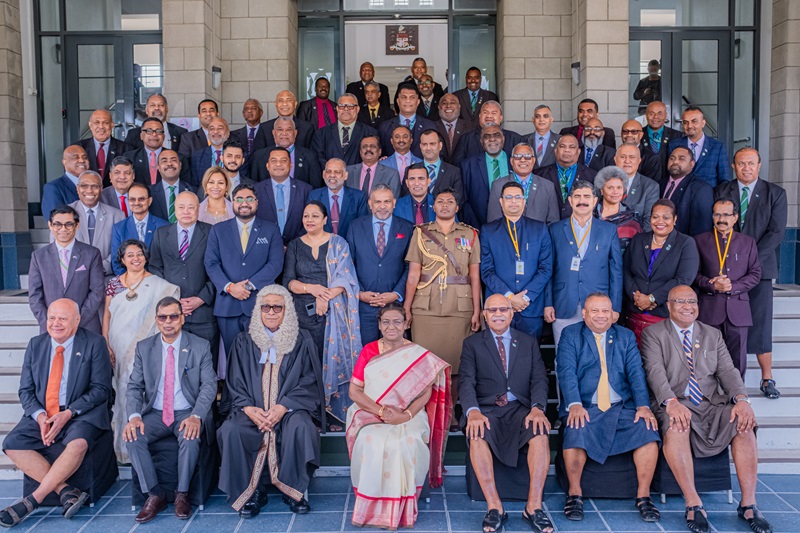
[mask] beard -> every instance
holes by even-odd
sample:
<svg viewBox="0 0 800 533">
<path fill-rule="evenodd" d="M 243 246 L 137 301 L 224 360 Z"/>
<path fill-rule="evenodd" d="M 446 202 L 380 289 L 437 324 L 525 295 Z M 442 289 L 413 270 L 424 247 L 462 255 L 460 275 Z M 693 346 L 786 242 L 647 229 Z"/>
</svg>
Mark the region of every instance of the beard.
<svg viewBox="0 0 800 533">
<path fill-rule="evenodd" d="M 586 148 L 595 149 L 602 143 L 602 137 L 598 138 L 592 137 L 585 137 L 584 140 L 584 145 Z"/>
</svg>

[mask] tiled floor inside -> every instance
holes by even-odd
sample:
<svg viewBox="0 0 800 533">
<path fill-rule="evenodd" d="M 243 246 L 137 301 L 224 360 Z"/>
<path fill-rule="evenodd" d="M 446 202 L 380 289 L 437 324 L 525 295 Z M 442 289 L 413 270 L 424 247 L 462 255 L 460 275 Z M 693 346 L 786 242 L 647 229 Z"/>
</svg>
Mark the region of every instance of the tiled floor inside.
<svg viewBox="0 0 800 533">
<path fill-rule="evenodd" d="M 136 525 L 130 503 L 130 481 L 118 481 L 93 508 L 85 507 L 71 520 L 62 519 L 58 508 L 41 508 L 14 530 L 41 533 L 95 532 L 100 533 L 143 531 L 170 532 L 328 532 L 361 531 L 350 523 L 353 500 L 349 477 L 321 477 L 313 479 L 309 499 L 314 511 L 308 515 L 294 516 L 278 495 L 271 495 L 270 501 L 257 518 L 250 520 L 240 519 L 225 502 L 225 496 L 218 492 L 211 496 L 203 511 L 196 510 L 189 521 L 176 520 L 171 506 L 150 524 Z M 641 521 L 632 501 L 593 499 L 585 502 L 586 517 L 581 523 L 565 520 L 562 510 L 565 498 L 552 476 L 548 480 L 545 496 L 545 506 L 559 531 L 616 532 L 686 532 L 682 498 L 670 497 L 663 506 L 654 495 L 662 514 L 661 522 L 649 525 Z M 466 493 L 464 477 L 445 477 L 445 487 L 432 491 L 430 503 L 421 503 L 415 532 L 479 532 L 486 505 L 482 502 L 472 502 Z M 757 499 L 760 507 L 777 532 L 800 532 L 800 475 L 761 475 L 759 479 Z M 713 531 L 720 533 L 750 531 L 746 524 L 736 516 L 737 484 L 734 477 L 734 504 L 728 504 L 726 492 L 703 494 Z M 2 481 L 0 485 L 0 504 L 6 506 L 20 496 L 22 481 Z M 510 518 L 506 531 L 529 531 L 527 524 L 520 518 L 523 502 L 507 504 Z"/>
</svg>

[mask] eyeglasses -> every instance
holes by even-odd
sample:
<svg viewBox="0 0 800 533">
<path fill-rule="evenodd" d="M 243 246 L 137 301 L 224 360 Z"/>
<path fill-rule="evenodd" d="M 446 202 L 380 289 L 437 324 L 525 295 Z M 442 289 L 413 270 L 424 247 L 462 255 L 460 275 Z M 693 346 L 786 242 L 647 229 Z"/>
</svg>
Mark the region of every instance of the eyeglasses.
<svg viewBox="0 0 800 533">
<path fill-rule="evenodd" d="M 397 319 L 393 320 L 382 320 L 380 321 L 380 325 L 385 328 L 388 327 L 392 326 L 398 328 L 402 328 L 404 325 L 404 321 L 400 319 Z"/>
<path fill-rule="evenodd" d="M 525 161 L 531 160 L 534 158 L 534 154 L 529 154 L 525 153 L 527 154 L 512 154 L 511 158 L 517 160 L 527 160 Z"/>
<path fill-rule="evenodd" d="M 503 306 L 505 307 L 493 307 L 487 308 L 484 310 L 491 314 L 494 314 L 499 312 L 504 314 L 505 313 L 509 312 L 512 308 L 511 307 L 507 307 Z"/>
<path fill-rule="evenodd" d="M 274 312 L 274 314 L 278 314 L 282 312 L 284 308 L 284 305 L 280 304 L 271 305 L 267 304 L 263 304 L 260 306 L 261 312 L 269 314 L 270 312 Z"/>
<path fill-rule="evenodd" d="M 586 132 L 594 132 L 599 133 L 604 131 L 604 128 L 602 127 L 585 127 L 584 130 Z"/>
<path fill-rule="evenodd" d="M 433 85 L 433 82 L 431 81 L 421 81 L 420 80 L 419 85 Z"/>
<path fill-rule="evenodd" d="M 162 135 L 166 132 L 162 129 L 156 129 L 148 128 L 141 130 L 145 133 L 149 135 L 155 134 Z"/>
<path fill-rule="evenodd" d="M 237 197 L 233 199 L 233 201 L 240 204 L 243 203 L 248 203 L 248 204 L 257 202 L 257 198 L 250 196 L 246 197 Z"/>
<path fill-rule="evenodd" d="M 711 217 L 715 219 L 724 218 L 731 218 L 735 216 L 735 214 L 733 213 L 713 213 Z"/>
<path fill-rule="evenodd" d="M 622 134 L 634 134 L 643 133 L 643 130 L 641 129 L 623 129 L 621 130 Z"/>
<path fill-rule="evenodd" d="M 504 135 L 500 132 L 496 133 L 487 133 L 480 136 L 484 139 L 498 139 L 502 137 Z"/>
<path fill-rule="evenodd" d="M 698 303 L 698 299 L 694 298 L 690 299 L 672 299 L 668 300 L 668 302 L 681 305 L 687 304 L 692 305 L 697 305 Z"/>
<path fill-rule="evenodd" d="M 160 315 L 156 315 L 156 320 L 160 323 L 171 322 L 178 321 L 180 316 L 182 315 L 178 314 L 171 314 L 167 315 L 159 314 Z"/>
<path fill-rule="evenodd" d="M 524 200 L 524 195 L 505 195 L 501 197 L 507 201 L 514 200 Z"/>
<path fill-rule="evenodd" d="M 97 189 L 97 190 L 101 189 L 101 185 L 93 184 L 79 184 L 78 187 L 80 189 Z"/>
<path fill-rule="evenodd" d="M 59 230 L 63 228 L 70 230 L 74 229 L 77 225 L 77 223 L 73 222 L 68 222 L 64 223 L 58 222 L 52 222 L 50 223 L 53 229 Z"/>
<path fill-rule="evenodd" d="M 358 107 L 358 105 L 356 104 L 337 104 L 338 109 L 348 110 L 352 110 Z"/>
</svg>

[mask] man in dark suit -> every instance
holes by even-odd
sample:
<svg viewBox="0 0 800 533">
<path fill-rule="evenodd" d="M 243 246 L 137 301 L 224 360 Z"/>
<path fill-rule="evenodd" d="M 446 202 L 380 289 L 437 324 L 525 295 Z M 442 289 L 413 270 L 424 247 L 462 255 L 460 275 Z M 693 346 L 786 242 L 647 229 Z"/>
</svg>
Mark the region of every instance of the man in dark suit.
<svg viewBox="0 0 800 533">
<path fill-rule="evenodd" d="M 213 225 L 208 238 L 204 261 L 206 272 L 216 288 L 217 293 L 214 305 L 214 315 L 218 318 L 220 332 L 226 352 L 230 353 L 236 335 L 248 328 L 258 291 L 268 285 L 272 285 L 283 269 L 284 245 L 279 228 L 274 223 L 255 217 L 259 202 L 251 184 L 241 184 L 232 194 L 235 218 Z"/>
<path fill-rule="evenodd" d="M 165 139 L 163 143 L 164 148 L 178 151 L 180 143 L 180 137 L 189 130 L 167 121 L 168 113 L 168 103 L 166 98 L 161 94 L 156 93 L 151 95 L 147 100 L 145 111 L 146 117 L 155 117 L 162 121 L 165 132 Z M 136 127 L 129 130 L 128 131 L 124 142 L 133 148 L 141 148 L 143 144 L 141 136 L 141 127 Z"/>
<path fill-rule="evenodd" d="M 755 148 L 742 148 L 735 153 L 733 167 L 736 179 L 722 184 L 715 189 L 716 199 L 727 198 L 734 202 L 740 214 L 734 230 L 750 236 L 756 240 L 762 270 L 760 282 L 748 293 L 752 315 L 758 318 L 748 332 L 748 352 L 757 354 L 762 376 L 760 390 L 768 398 L 775 399 L 780 397 L 772 372 L 772 339 L 773 293 L 772 280 L 778 276 L 777 256 L 776 251 L 783 239 L 787 223 L 787 200 L 785 190 L 779 186 L 760 178 L 761 157 Z"/>
<path fill-rule="evenodd" d="M 29 270 L 29 286 L 28 291 L 30 307 L 39 324 L 41 333 L 46 332 L 47 320 L 47 308 L 54 302 L 62 298 L 68 298 L 79 304 L 82 327 L 88 330 L 99 334 L 101 330 L 99 312 L 104 301 L 105 287 L 102 258 L 97 248 L 77 241 L 75 237 L 79 223 L 79 214 L 70 206 L 59 206 L 50 212 L 48 225 L 54 241 L 42 248 L 33 252 Z"/>
<path fill-rule="evenodd" d="M 296 115 L 298 119 L 311 123 L 315 129 L 320 129 L 329 125 L 335 124 L 337 120 L 337 104 L 328 98 L 330 93 L 330 84 L 327 78 L 323 77 L 318 77 L 315 82 L 315 96 L 299 103 Z"/>
<path fill-rule="evenodd" d="M 418 88 L 422 76 L 428 73 L 427 64 L 424 58 L 418 57 L 414 59 L 410 68 L 410 74 L 399 83 L 395 93 L 395 99 L 394 104 L 395 110 L 399 112 L 398 96 L 402 85 L 411 84 Z M 434 82 L 433 89 L 433 93 L 435 97 L 440 99 L 445 93 L 445 91 L 439 83 Z"/>
<path fill-rule="evenodd" d="M 744 380 L 747 363 L 747 342 L 748 330 L 753 323 L 748 293 L 761 280 L 761 269 L 756 242 L 751 236 L 741 233 L 734 235 L 733 228 L 738 221 L 738 208 L 732 199 L 724 198 L 714 202 L 712 217 L 715 230 L 695 236 L 700 259 L 700 265 L 694 285 L 699 295 L 699 320 L 703 323 L 720 329 L 734 365 Z"/>
<path fill-rule="evenodd" d="M 577 119 L 578 125 L 564 128 L 560 132 L 561 135 L 573 135 L 578 139 L 582 148 L 583 136 L 583 130 L 590 119 L 597 118 L 599 111 L 598 103 L 592 99 L 586 98 L 579 103 L 577 115 Z M 612 128 L 604 128 L 603 144 L 612 148 L 616 148 L 616 141 L 614 132 Z"/>
<path fill-rule="evenodd" d="M 445 94 L 439 101 L 439 114 L 440 120 L 435 122 L 436 128 L 443 140 L 443 147 L 441 155 L 442 159 L 448 163 L 453 164 L 453 157 L 462 135 L 475 128 L 473 124 L 460 118 L 460 104 L 458 98 L 451 94 Z"/>
<path fill-rule="evenodd" d="M 323 169 L 328 159 L 335 157 L 344 160 L 347 165 L 360 163 L 361 159 L 359 154 L 361 139 L 366 136 L 376 135 L 377 131 L 371 127 L 356 121 L 358 106 L 355 96 L 348 94 L 340 96 L 337 104 L 339 111 L 338 121 L 317 130 L 313 140 L 313 148 L 319 159 L 319 167 Z"/>
<path fill-rule="evenodd" d="M 308 192 L 307 202 L 318 201 L 325 205 L 328 215 L 324 230 L 335 234 L 345 236 L 352 221 L 369 213 L 365 195 L 360 189 L 344 185 L 349 176 L 343 161 L 336 158 L 328 160 L 323 175 L 326 186 Z"/>
<path fill-rule="evenodd" d="M 599 119 L 593 118 L 588 120 L 583 130 L 583 146 L 581 150 L 580 160 L 586 166 L 596 171 L 614 164 L 614 157 L 616 149 L 603 144 L 604 130 L 602 122 Z"/>
<path fill-rule="evenodd" d="M 416 111 L 417 115 L 432 121 L 439 120 L 438 107 L 439 99 L 433 93 L 434 80 L 430 75 L 426 74 L 422 76 L 418 86 L 420 98 Z"/>
<path fill-rule="evenodd" d="M 194 188 L 184 179 L 183 162 L 176 152 L 172 150 L 163 150 L 158 157 L 158 172 L 161 178 L 158 182 L 151 186 L 151 195 L 153 199 L 150 210 L 153 215 L 172 223 L 176 222 L 175 209 L 175 200 L 180 193 L 186 191 L 194 192 Z"/>
<path fill-rule="evenodd" d="M 540 104 L 534 110 L 534 114 L 532 120 L 535 131 L 529 135 L 525 141 L 534 148 L 536 159 L 534 169 L 535 170 L 555 163 L 554 149 L 560 136 L 551 130 L 554 119 L 552 111 L 548 105 Z"/>
<path fill-rule="evenodd" d="M 452 92 L 459 100 L 461 111 L 460 117 L 477 127 L 479 112 L 484 102 L 489 101 L 499 101 L 497 94 L 491 91 L 485 90 L 481 88 L 481 84 L 483 76 L 481 71 L 478 67 L 472 66 L 467 70 L 465 78 L 465 88 Z"/>
<path fill-rule="evenodd" d="M 211 409 L 217 393 L 217 378 L 212 362 L 210 347 L 207 341 L 182 330 L 185 312 L 179 301 L 167 296 L 156 304 L 155 317 L 159 333 L 137 343 L 126 396 L 126 413 L 128 421 L 123 431 L 123 437 L 142 490 L 148 497 L 136 518 L 137 523 L 151 522 L 167 505 L 167 497 L 164 487 L 159 484 L 159 479 L 148 444 L 172 435 L 178 442 L 177 484 L 175 491 L 175 516 L 183 521 L 191 516 L 189 489 L 200 454 L 200 438 L 204 425 L 206 431 L 213 431 L 213 418 Z"/>
<path fill-rule="evenodd" d="M 463 213 L 463 221 L 467 224 L 480 228 L 488 221 L 488 207 L 490 191 L 493 183 L 499 179 L 509 175 L 510 167 L 509 158 L 503 150 L 504 140 L 503 131 L 498 125 L 487 125 L 481 129 L 481 141 L 483 148 L 483 153 L 471 157 L 463 161 L 461 165 L 464 186 L 465 206 Z"/>
<path fill-rule="evenodd" d="M 686 147 L 692 151 L 695 163 L 692 173 L 700 179 L 709 184 L 712 188 L 731 179 L 729 173 L 729 161 L 726 147 L 723 143 L 705 135 L 703 130 L 706 124 L 702 110 L 698 107 L 690 106 L 685 109 L 682 116 L 682 123 L 685 137 L 674 139 L 669 143 L 670 154 L 677 146 Z"/>
<path fill-rule="evenodd" d="M 212 225 L 198 221 L 199 203 L 195 194 L 190 192 L 179 193 L 176 203 L 176 223 L 161 228 L 155 232 L 150 250 L 149 268 L 152 273 L 179 287 L 181 297 L 180 301 L 185 320 L 183 329 L 208 341 L 210 345 L 214 370 L 217 369 L 220 333 L 213 311 L 216 291 L 204 264 L 204 258 Z M 222 373 L 219 379 L 224 379 L 226 374 Z"/>
<path fill-rule="evenodd" d="M 229 127 L 227 121 L 220 117 L 215 117 L 210 120 L 207 130 L 208 146 L 203 147 L 202 149 L 191 154 L 191 175 L 190 184 L 196 189 L 201 189 L 203 176 L 207 170 L 213 166 L 219 167 L 223 167 L 223 148 L 230 135 Z"/>
<path fill-rule="evenodd" d="M 460 168 L 443 161 L 440 157 L 443 149 L 444 143 L 438 131 L 430 129 L 423 132 L 420 136 L 420 150 L 423 158 L 422 162 L 430 177 L 430 183 L 427 191 L 434 196 L 445 188 L 452 188 L 455 192 L 459 206 L 463 206 L 465 199 L 463 182 Z M 405 196 L 409 192 L 404 179 L 400 195 Z"/>
<path fill-rule="evenodd" d="M 650 218 L 653 205 L 660 197 L 659 183 L 642 174 L 636 169 L 640 168 L 641 152 L 634 144 L 623 144 L 617 149 L 614 159 L 614 164 L 622 169 L 627 176 L 627 189 L 623 196 L 625 205 L 631 210 L 637 212 L 642 217 L 642 230 L 646 232 L 651 230 Z"/>
<path fill-rule="evenodd" d="M 158 119 L 150 117 L 145 120 L 142 126 L 141 135 L 143 143 L 140 148 L 126 152 L 123 156 L 133 162 L 135 181 L 154 186 L 162 177 L 159 172 L 159 162 L 162 151 L 166 150 L 163 145 L 165 135 L 162 122 Z M 189 181 L 191 176 L 190 158 L 178 155 L 181 163 L 179 170 L 181 179 Z"/>
<path fill-rule="evenodd" d="M 503 111 L 501 106 L 498 102 L 492 101 L 484 103 L 479 113 L 479 127 L 471 130 L 462 136 L 454 152 L 451 163 L 460 167 L 461 162 L 470 157 L 476 156 L 483 152 L 481 140 L 481 129 L 488 125 L 496 125 L 502 128 L 503 120 Z M 508 157 L 513 151 L 514 146 L 525 140 L 517 133 L 510 130 L 502 129 L 505 142 L 503 146 L 503 150 Z"/>
<path fill-rule="evenodd" d="M 640 149 L 643 153 L 649 153 L 653 154 L 658 158 L 661 168 L 661 173 L 662 179 L 668 178 L 668 157 L 670 153 L 669 145 L 672 140 L 679 138 L 683 135 L 682 131 L 665 126 L 668 117 L 666 105 L 662 102 L 656 101 L 648 104 L 646 112 L 646 118 L 647 122 L 641 142 Z"/>
<path fill-rule="evenodd" d="M 669 179 L 662 182 L 660 186 L 661 198 L 670 199 L 677 207 L 677 219 L 676 228 L 682 233 L 692 236 L 711 231 L 712 226 L 711 213 L 713 202 L 713 189 L 692 172 L 694 161 L 692 153 L 688 148 L 680 146 L 674 149 L 669 157 Z"/>
<path fill-rule="evenodd" d="M 152 271 L 152 250 L 151 246 L 155 230 L 160 227 L 168 225 L 168 221 L 149 214 L 149 210 L 152 200 L 150 188 L 135 182 L 128 191 L 128 198 L 132 215 L 114 225 L 112 229 L 111 252 L 112 269 L 115 275 L 122 275 L 126 270 L 120 263 L 117 256 L 119 248 L 123 242 L 129 239 L 136 239 L 143 242 L 151 252 L 151 258 L 148 265 L 148 270 Z"/>
<path fill-rule="evenodd" d="M 19 469 L 39 483 L 35 491 L 0 512 L 0 522 L 5 527 L 11 527 L 34 510 L 52 492 L 59 494 L 63 515 L 70 519 L 89 500 L 89 494 L 65 483 L 81 465 L 87 452 L 104 432 L 111 430 L 109 402 L 112 384 L 110 357 L 105 339 L 99 335 L 79 327 L 80 310 L 74 301 L 64 298 L 51 303 L 47 311 L 47 332 L 31 339 L 26 350 L 20 377 L 19 396 L 24 413 L 20 421 L 3 440 L 3 450 Z M 39 453 L 54 444 L 64 449 L 52 465 Z"/>
<path fill-rule="evenodd" d="M 366 136 L 361 139 L 360 149 L 361 163 L 346 166 L 347 178 L 346 185 L 363 193 L 365 203 L 369 196 L 370 192 L 375 185 L 383 183 L 391 188 L 395 197 L 400 196 L 401 180 L 398 171 L 387 165 L 379 164 L 381 154 L 380 139 L 376 136 Z"/>
<path fill-rule="evenodd" d="M 75 144 L 85 148 L 89 161 L 89 168 L 99 173 L 103 179 L 103 184 L 106 188 L 111 184 L 108 176 L 111 162 L 117 157 L 134 148 L 122 141 L 111 136 L 114 126 L 114 122 L 111 113 L 104 109 L 96 109 L 89 118 L 88 126 L 92 134 L 90 138 L 79 140 Z"/>
<path fill-rule="evenodd" d="M 420 102 L 419 92 L 415 85 L 409 83 L 400 86 L 395 99 L 399 110 L 397 116 L 385 121 L 380 124 L 379 129 L 383 152 L 385 156 L 390 156 L 395 152 L 391 142 L 391 138 L 395 128 L 402 125 L 408 128 L 412 135 L 411 152 L 417 157 L 422 157 L 419 148 L 419 137 L 424 130 L 436 128 L 432 120 L 416 115 L 416 111 Z"/>
<path fill-rule="evenodd" d="M 126 217 L 130 216 L 131 212 L 129 206 L 128 192 L 135 179 L 132 162 L 123 156 L 117 156 L 111 164 L 107 176 L 110 186 L 106 186 L 101 193 L 100 202 L 115 208 L 121 210 Z"/>
<path fill-rule="evenodd" d="M 596 171 L 585 166 L 580 159 L 580 150 L 578 140 L 572 135 L 568 134 L 560 136 L 554 152 L 556 162 L 552 165 L 540 168 L 537 172 L 538 175 L 552 182 L 556 192 L 560 216 L 562 220 L 569 217 L 572 212 L 572 206 L 567 200 L 574 185 L 577 181 L 594 182 Z"/>
<path fill-rule="evenodd" d="M 43 217 L 48 218 L 52 210 L 62 205 L 67 205 L 78 200 L 77 185 L 80 174 L 89 169 L 89 163 L 86 151 L 80 146 L 73 145 L 68 147 L 63 151 L 62 163 L 64 167 L 64 174 L 60 177 L 45 184 L 43 188 L 41 205 Z"/>
<path fill-rule="evenodd" d="M 466 436 L 469 449 L 469 459 L 487 503 L 488 511 L 483 520 L 483 530 L 501 531 L 508 518 L 496 488 L 493 465 L 495 460 L 511 467 L 517 467 L 520 449 L 528 445 L 527 461 L 530 478 L 530 487 L 526 504 L 522 514 L 523 519 L 539 531 L 553 531 L 553 524 L 542 509 L 543 491 L 550 460 L 548 436 L 551 426 L 545 414 L 548 394 L 547 373 L 536 339 L 510 326 L 514 312 L 507 300 L 502 294 L 495 294 L 486 299 L 483 315 L 488 328 L 464 339 L 459 369 L 458 394 L 464 412 L 460 425 Z"/>
<path fill-rule="evenodd" d="M 649 150 L 643 150 L 641 143 L 644 136 L 644 130 L 641 124 L 636 120 L 629 120 L 623 123 L 620 136 L 622 143 L 618 149 L 625 145 L 635 146 L 640 152 L 638 171 L 641 175 L 645 176 L 659 183 L 662 178 L 662 166 L 658 155 Z"/>
<path fill-rule="evenodd" d="M 382 94 L 378 84 L 372 80 L 364 86 L 363 91 L 366 102 L 361 105 L 357 120 L 373 128 L 378 129 L 380 123 L 393 117 L 394 113 L 389 104 L 382 101 Z"/>
<path fill-rule="evenodd" d="M 288 151 L 280 148 L 275 148 L 270 152 L 267 168 L 271 177 L 256 184 L 253 188 L 258 200 L 257 204 L 254 208 L 258 218 L 276 224 L 285 244 L 305 233 L 302 222 L 303 211 L 307 202 L 307 197 L 313 188 L 308 184 L 290 177 L 291 161 Z"/>
<path fill-rule="evenodd" d="M 313 188 L 321 187 L 323 183 L 318 155 L 311 149 L 297 144 L 298 129 L 296 129 L 295 118 L 282 116 L 272 121 L 273 128 L 270 134 L 274 140 L 271 146 L 257 150 L 252 156 L 249 162 L 249 180 L 256 182 L 263 181 L 271 177 L 266 167 L 271 153 L 276 146 L 289 151 L 292 165 L 290 172 L 290 177 L 309 184 Z"/>
<path fill-rule="evenodd" d="M 404 261 L 414 228 L 410 222 L 393 215 L 395 201 L 391 188 L 379 183 L 370 193 L 369 206 L 372 213 L 356 219 L 351 223 L 347 235 L 347 239 L 359 283 L 359 315 L 362 344 L 379 339 L 378 316 L 379 309 L 395 301 L 402 304 L 408 272 L 408 264 Z M 385 247 L 382 254 L 377 249 L 377 237 L 382 227 L 385 231 Z"/>
<path fill-rule="evenodd" d="M 390 105 L 389 95 L 389 91 L 387 86 L 374 81 L 374 67 L 372 63 L 368 62 L 361 63 L 359 75 L 360 80 L 352 82 L 347 85 L 345 92 L 355 95 L 359 101 L 359 105 L 363 108 L 368 103 L 367 92 L 367 88 L 370 83 L 375 83 L 378 92 L 380 93 L 379 98 L 380 105 L 388 109 Z"/>
<path fill-rule="evenodd" d="M 434 195 L 430 193 L 430 184 L 431 180 L 427 170 L 422 163 L 416 163 L 406 168 L 403 190 L 408 191 L 405 195 L 396 200 L 393 215 L 408 221 L 416 225 L 434 222 L 436 217 L 434 209 Z"/>
<path fill-rule="evenodd" d="M 192 154 L 205 148 L 208 146 L 208 127 L 212 119 L 219 116 L 218 105 L 214 100 L 208 99 L 202 99 L 198 105 L 198 118 L 201 126 L 196 130 L 188 132 L 182 135 L 179 149 L 177 150 L 180 155 L 189 159 Z"/>
<path fill-rule="evenodd" d="M 490 190 L 487 213 L 488 222 L 503 218 L 501 202 L 504 188 L 510 183 L 515 183 L 523 189 L 524 216 L 545 223 L 551 223 L 560 219 L 556 193 L 550 181 L 533 173 L 535 159 L 533 147 L 526 143 L 520 143 L 514 149 L 510 159 L 511 171 L 508 176 L 494 181 Z M 508 194 L 517 195 L 517 191 L 512 191 Z"/>
<path fill-rule="evenodd" d="M 254 98 L 249 98 L 244 102 L 242 110 L 242 115 L 245 121 L 245 127 L 230 131 L 230 138 L 237 139 L 243 148 L 245 157 L 249 157 L 254 151 L 267 146 L 269 134 L 269 131 L 261 127 L 261 119 L 263 115 L 263 108 L 260 102 Z"/>
<path fill-rule="evenodd" d="M 265 147 L 279 146 L 281 145 L 275 137 L 274 133 L 277 119 L 292 119 L 296 130 L 296 137 L 295 144 L 305 149 L 312 149 L 313 136 L 317 128 L 312 122 L 294 116 L 298 106 L 297 99 L 292 91 L 284 90 L 277 93 L 274 104 L 279 117 L 269 120 L 262 123 L 263 134 L 266 141 Z"/>
</svg>

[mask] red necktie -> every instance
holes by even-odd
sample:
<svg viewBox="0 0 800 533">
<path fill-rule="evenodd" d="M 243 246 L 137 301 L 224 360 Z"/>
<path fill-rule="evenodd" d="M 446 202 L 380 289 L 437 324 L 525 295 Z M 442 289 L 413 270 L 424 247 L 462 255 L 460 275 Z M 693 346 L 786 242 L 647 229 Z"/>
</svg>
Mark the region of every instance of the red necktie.
<svg viewBox="0 0 800 533">
<path fill-rule="evenodd" d="M 55 355 L 52 362 L 48 381 L 46 389 L 46 409 L 48 418 L 52 417 L 60 411 L 59 393 L 64 367 L 64 346 L 56 346 Z"/>
<path fill-rule="evenodd" d="M 125 217 L 129 217 L 129 214 L 126 201 L 126 197 L 124 195 L 119 197 L 120 199 L 120 203 L 122 212 L 124 213 Z"/>
<path fill-rule="evenodd" d="M 156 183 L 158 173 L 156 161 L 156 156 L 155 152 L 150 152 L 149 169 L 151 185 Z"/>
<path fill-rule="evenodd" d="M 174 383 L 175 365 L 174 350 L 173 346 L 168 346 L 167 353 L 166 365 L 164 376 L 163 401 L 162 420 L 165 426 L 170 427 L 174 421 Z"/>
<path fill-rule="evenodd" d="M 102 178 L 104 176 L 106 159 L 104 147 L 104 144 L 101 143 L 99 148 L 97 152 L 97 158 L 96 156 L 98 167 L 98 171 Z"/>
<path fill-rule="evenodd" d="M 416 225 L 420 225 L 424 223 L 422 209 L 422 204 L 420 201 L 416 206 L 415 223 Z"/>
</svg>

